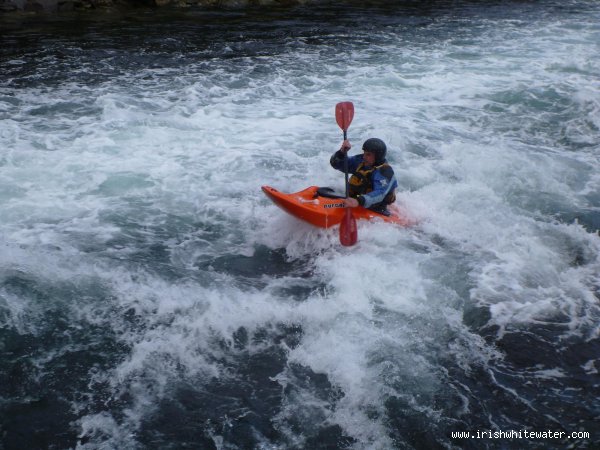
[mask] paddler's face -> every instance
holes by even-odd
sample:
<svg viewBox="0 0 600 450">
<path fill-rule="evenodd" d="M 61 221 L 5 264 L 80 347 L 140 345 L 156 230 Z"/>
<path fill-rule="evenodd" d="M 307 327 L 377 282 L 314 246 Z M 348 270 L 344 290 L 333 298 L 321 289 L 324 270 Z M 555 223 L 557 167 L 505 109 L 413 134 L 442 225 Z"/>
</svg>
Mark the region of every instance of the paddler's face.
<svg viewBox="0 0 600 450">
<path fill-rule="evenodd" d="M 363 156 L 363 161 L 366 165 L 371 166 L 373 166 L 375 162 L 375 154 L 370 152 L 364 151 Z"/>
</svg>

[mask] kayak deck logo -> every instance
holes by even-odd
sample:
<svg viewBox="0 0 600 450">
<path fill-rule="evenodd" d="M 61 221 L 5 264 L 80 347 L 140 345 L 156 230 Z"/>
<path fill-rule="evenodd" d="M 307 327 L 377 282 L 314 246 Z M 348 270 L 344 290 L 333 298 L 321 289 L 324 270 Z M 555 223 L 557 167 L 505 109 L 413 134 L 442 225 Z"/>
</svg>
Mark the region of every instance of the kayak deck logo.
<svg viewBox="0 0 600 450">
<path fill-rule="evenodd" d="M 342 201 L 341 203 L 337 203 L 325 204 L 324 207 L 325 209 L 334 208 L 341 208 L 345 207 L 345 205 Z"/>
</svg>

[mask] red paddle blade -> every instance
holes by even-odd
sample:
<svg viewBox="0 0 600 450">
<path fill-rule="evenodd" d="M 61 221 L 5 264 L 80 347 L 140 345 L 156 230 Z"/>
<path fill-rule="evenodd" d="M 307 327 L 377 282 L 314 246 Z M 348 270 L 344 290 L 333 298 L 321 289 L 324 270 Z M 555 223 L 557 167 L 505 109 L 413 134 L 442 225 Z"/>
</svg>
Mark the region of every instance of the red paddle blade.
<svg viewBox="0 0 600 450">
<path fill-rule="evenodd" d="M 357 227 L 356 220 L 351 212 L 350 208 L 346 208 L 345 214 L 340 224 L 339 235 L 340 239 L 340 243 L 344 246 L 351 246 L 357 243 Z"/>
<path fill-rule="evenodd" d="M 354 107 L 352 102 L 341 102 L 336 105 L 335 111 L 336 119 L 339 126 L 342 130 L 346 131 L 350 125 L 353 119 L 354 113 Z"/>
</svg>

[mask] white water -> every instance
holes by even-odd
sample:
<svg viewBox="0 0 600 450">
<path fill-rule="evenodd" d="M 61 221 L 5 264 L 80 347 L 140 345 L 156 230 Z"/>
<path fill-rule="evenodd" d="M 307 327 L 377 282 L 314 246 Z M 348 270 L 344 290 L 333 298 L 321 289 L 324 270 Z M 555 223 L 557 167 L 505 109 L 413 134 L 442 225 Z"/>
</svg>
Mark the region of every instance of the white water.
<svg viewBox="0 0 600 450">
<path fill-rule="evenodd" d="M 0 87 L 0 107 L 6 111 L 0 123 L 0 275 L 20 273 L 51 286 L 102 286 L 103 299 L 81 296 L 52 299 L 80 325 L 108 327 L 130 351 L 117 365 L 92 372 L 89 387 L 108 384 L 113 399 L 131 397 L 118 416 L 78 401 L 80 435 L 93 438 L 81 447 L 134 448 L 138 429 L 179 381 L 200 387 L 214 378 L 236 380 L 227 362 L 276 344 L 251 341 L 243 351 L 235 347 L 235 333 L 243 326 L 250 336 L 264 328 L 273 332 L 279 324 L 299 325 L 304 333 L 298 345 L 287 349 L 287 367 L 271 378 L 283 387 L 293 385 L 275 420 L 288 442 L 301 445 L 305 437 L 288 426 L 293 417 L 307 428 L 337 423 L 358 448 L 389 448 L 394 446 L 386 419 L 386 399 L 397 398 L 431 422 L 433 431 L 447 420 L 434 398 L 449 390 L 466 400 L 459 406 L 468 416 L 471 404 L 448 373 L 447 365 L 459 366 L 465 373 L 500 362 L 504 354 L 463 319 L 464 309 L 482 307 L 490 313 L 485 328 L 498 338 L 532 324 L 558 324 L 560 337 L 578 336 L 587 341 L 599 338 L 600 238 L 573 218 L 600 214 L 598 57 L 599 21 L 591 19 L 574 23 L 545 16 L 528 23 L 510 15 L 505 19 L 460 18 L 448 30 L 443 19 L 411 32 L 392 27 L 335 37 L 348 43 L 336 50 L 285 37 L 277 55 L 189 62 L 179 67 L 126 72 L 91 88 L 76 82 L 33 88 Z M 336 230 L 320 231 L 287 216 L 262 196 L 262 183 L 290 192 L 313 184 L 340 186 L 344 177 L 327 165 L 342 137 L 333 116 L 335 102 L 353 100 L 357 113 L 348 134 L 357 152 L 366 137 L 379 136 L 389 145 L 391 161 L 401 185 L 397 203 L 420 223 L 408 230 L 381 224 L 359 224 L 359 243 L 350 249 L 338 246 Z M 308 267 L 312 275 L 251 267 L 249 275 L 214 265 L 222 256 L 252 256 L 260 246 L 284 250 L 287 260 Z M 0 286 L 1 325 L 36 334 L 48 305 L 26 300 Z M 294 375 L 294 364 L 324 375 L 344 395 L 333 404 Z M 281 292 L 288 286 L 309 287 L 300 301 Z M 141 325 L 134 328 L 122 317 L 131 310 Z M 538 369 L 546 378 L 561 377 L 549 366 Z M 163 257 L 151 252 L 152 245 L 164 245 Z M 599 360 L 587 362 L 588 373 L 600 366 Z M 217 444 L 224 441 L 217 429 L 213 436 Z"/>
</svg>

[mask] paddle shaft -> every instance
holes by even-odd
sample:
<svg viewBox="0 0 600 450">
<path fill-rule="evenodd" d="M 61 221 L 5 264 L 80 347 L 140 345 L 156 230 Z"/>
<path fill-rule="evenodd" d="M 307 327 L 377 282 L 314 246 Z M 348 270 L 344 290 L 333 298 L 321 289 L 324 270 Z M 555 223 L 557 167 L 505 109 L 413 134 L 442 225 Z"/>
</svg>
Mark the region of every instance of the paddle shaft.
<svg viewBox="0 0 600 450">
<path fill-rule="evenodd" d="M 345 183 L 345 197 L 347 198 L 349 197 L 348 174 L 348 159 L 347 150 L 345 153 L 344 163 Z M 343 130 L 344 141 L 348 140 L 347 139 L 347 130 Z"/>
</svg>

